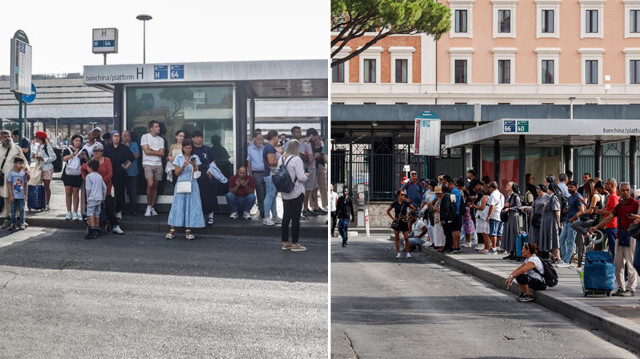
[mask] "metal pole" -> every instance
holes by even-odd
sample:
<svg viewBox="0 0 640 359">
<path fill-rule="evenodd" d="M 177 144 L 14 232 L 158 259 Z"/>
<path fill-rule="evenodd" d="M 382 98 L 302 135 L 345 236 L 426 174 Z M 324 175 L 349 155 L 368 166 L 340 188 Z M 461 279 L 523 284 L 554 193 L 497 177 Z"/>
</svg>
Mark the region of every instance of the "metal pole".
<svg viewBox="0 0 640 359">
<path fill-rule="evenodd" d="M 18 97 L 19 107 L 19 141 L 21 141 L 22 135 L 23 116 L 22 112 L 22 108 L 23 102 L 21 96 L 16 96 Z M 20 144 L 20 142 L 17 143 Z"/>
<path fill-rule="evenodd" d="M 143 20 L 143 64 L 146 64 L 146 22 L 147 21 Z"/>
<path fill-rule="evenodd" d="M 598 140 L 595 142 L 594 165 L 594 177 L 596 177 L 601 178 L 602 158 L 601 153 L 602 155 L 602 149 L 601 142 L 602 141 Z"/>
<path fill-rule="evenodd" d="M 526 184 L 526 178 L 525 180 L 526 172 L 526 142 L 525 135 L 520 135 L 518 143 L 518 154 L 519 158 L 518 163 L 518 185 L 520 190 L 520 194 L 523 194 L 525 192 Z"/>
<path fill-rule="evenodd" d="M 493 148 L 494 156 L 494 181 L 497 181 L 499 188 L 500 186 L 500 145 L 499 140 L 494 140 L 494 150 Z"/>
<path fill-rule="evenodd" d="M 104 55 L 104 63 L 102 64 L 107 65 L 107 55 L 106 53 L 102 54 Z"/>
<path fill-rule="evenodd" d="M 566 174 L 570 171 L 574 171 L 572 169 L 573 165 L 571 155 L 572 150 L 570 145 L 563 145 L 563 155 L 565 163 L 565 167 L 564 170 Z"/>
<path fill-rule="evenodd" d="M 629 159 L 629 181 L 633 191 L 636 187 L 636 170 L 637 148 L 637 136 L 630 136 Z"/>
</svg>

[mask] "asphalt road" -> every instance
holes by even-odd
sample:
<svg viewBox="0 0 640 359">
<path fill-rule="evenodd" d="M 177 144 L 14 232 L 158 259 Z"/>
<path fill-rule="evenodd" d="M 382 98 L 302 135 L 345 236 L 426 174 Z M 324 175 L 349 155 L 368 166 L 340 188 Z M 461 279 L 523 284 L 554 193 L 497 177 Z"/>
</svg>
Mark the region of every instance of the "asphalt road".
<svg viewBox="0 0 640 359">
<path fill-rule="evenodd" d="M 566 318 L 534 303 L 518 303 L 512 293 L 497 289 L 468 275 L 429 261 L 418 253 L 411 259 L 396 260 L 392 242 L 382 238 L 352 238 L 348 247 L 342 248 L 339 240 L 334 238 L 331 247 L 332 271 L 332 299 L 331 358 L 575 358 L 637 358 L 635 354 L 617 345 L 615 340 L 607 338 L 597 331 L 586 329 Z"/>
<path fill-rule="evenodd" d="M 328 353 L 328 328 L 327 239 L 306 240 L 307 252 L 296 253 L 281 251 L 277 237 L 199 237 L 197 241 L 178 240 L 168 241 L 156 233 L 134 233 L 123 236 L 108 235 L 99 240 L 86 241 L 78 230 L 32 228 L 9 235 L 0 233 L 0 358 L 326 358 Z"/>
</svg>

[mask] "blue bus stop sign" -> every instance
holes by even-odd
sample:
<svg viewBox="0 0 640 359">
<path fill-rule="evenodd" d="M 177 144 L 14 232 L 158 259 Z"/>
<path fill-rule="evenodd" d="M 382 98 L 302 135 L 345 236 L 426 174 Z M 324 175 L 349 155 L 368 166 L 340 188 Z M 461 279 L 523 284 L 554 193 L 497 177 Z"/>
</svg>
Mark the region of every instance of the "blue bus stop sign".
<svg viewBox="0 0 640 359">
<path fill-rule="evenodd" d="M 26 103 L 31 103 L 35 100 L 36 96 L 36 88 L 34 84 L 32 82 L 31 87 L 31 94 L 29 95 L 22 94 L 22 100 Z"/>
</svg>

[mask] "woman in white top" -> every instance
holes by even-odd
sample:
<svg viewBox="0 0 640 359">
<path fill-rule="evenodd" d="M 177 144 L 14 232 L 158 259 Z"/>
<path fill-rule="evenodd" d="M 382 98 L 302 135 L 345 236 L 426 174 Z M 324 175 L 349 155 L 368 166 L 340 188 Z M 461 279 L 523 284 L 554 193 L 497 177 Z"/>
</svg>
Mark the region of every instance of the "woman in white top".
<svg viewBox="0 0 640 359">
<path fill-rule="evenodd" d="M 168 151 L 167 160 L 165 171 L 167 174 L 167 181 L 173 181 L 175 171 L 175 167 L 173 163 L 176 157 L 182 154 L 183 150 L 183 144 L 186 134 L 184 130 L 178 130 L 175 134 L 175 143 L 170 146 Z"/>
<path fill-rule="evenodd" d="M 49 206 L 51 194 L 50 184 L 54 170 L 53 162 L 56 160 L 56 155 L 48 140 L 47 134 L 42 131 L 37 131 L 35 135 L 36 136 L 36 140 L 39 144 L 38 150 L 36 152 L 35 157 L 41 167 L 42 173 L 42 180 L 45 187 L 45 194 L 46 204 L 45 211 L 47 211 L 51 208 Z"/>
<path fill-rule="evenodd" d="M 538 249 L 537 244 L 525 243 L 522 248 L 522 255 L 525 259 L 524 263 L 514 270 L 505 282 L 506 288 L 510 287 L 514 278 L 515 278 L 520 287 L 521 293 L 518 300 L 522 302 L 528 302 L 533 300 L 533 295 L 530 289 L 537 290 L 543 290 L 547 288 L 543 277 L 544 269 L 543 265 L 539 257 L 537 257 Z"/>
<path fill-rule="evenodd" d="M 337 214 L 336 207 L 338 199 L 338 194 L 334 191 L 334 187 L 333 184 L 330 184 L 330 196 L 329 207 L 331 215 L 331 233 L 330 231 L 332 238 L 334 235 L 335 229 L 337 222 Z"/>
<path fill-rule="evenodd" d="M 282 250 L 290 250 L 295 252 L 302 251 L 306 251 L 306 247 L 299 245 L 299 236 L 300 218 L 304 196 L 304 188 L 303 183 L 309 178 L 309 174 L 305 172 L 305 167 L 302 160 L 299 156 L 300 149 L 300 145 L 299 141 L 292 139 L 289 143 L 283 155 L 278 162 L 278 168 L 285 165 L 291 179 L 294 183 L 294 187 L 292 191 L 288 193 L 282 192 L 283 208 L 284 210 L 282 222 Z M 289 242 L 289 224 L 291 221 L 291 242 Z"/>
<path fill-rule="evenodd" d="M 491 244 L 489 236 L 490 229 L 489 224 L 486 220 L 487 216 L 488 216 L 489 206 L 487 206 L 488 199 L 486 186 L 482 185 L 478 185 L 476 188 L 477 196 L 476 203 L 471 203 L 471 207 L 477 210 L 475 211 L 476 221 L 476 233 L 482 236 L 484 247 L 480 252 L 483 253 L 487 253 L 491 248 Z"/>
</svg>

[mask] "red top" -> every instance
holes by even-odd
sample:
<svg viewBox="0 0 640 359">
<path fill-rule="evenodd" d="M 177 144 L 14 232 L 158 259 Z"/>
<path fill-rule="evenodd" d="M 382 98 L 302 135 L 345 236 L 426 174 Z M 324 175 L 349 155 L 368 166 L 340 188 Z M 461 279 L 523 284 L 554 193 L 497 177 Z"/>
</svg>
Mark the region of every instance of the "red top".
<svg viewBox="0 0 640 359">
<path fill-rule="evenodd" d="M 244 197 L 248 195 L 249 194 L 253 193 L 255 186 L 254 180 L 253 176 L 245 175 L 244 179 L 248 182 L 248 186 L 251 191 L 252 192 L 247 193 L 246 189 L 242 186 L 241 185 L 239 186 L 234 194 L 239 197 Z M 238 175 L 234 175 L 229 179 L 228 184 L 229 192 L 232 188 L 236 186 L 236 181 L 240 179 Z"/>
<path fill-rule="evenodd" d="M 615 217 L 619 217 L 620 219 L 618 230 L 628 230 L 629 226 L 633 223 L 634 219 L 627 218 L 627 214 L 638 214 L 639 205 L 638 201 L 630 197 L 625 203 L 620 202 L 613 210 L 612 213 Z"/>
<path fill-rule="evenodd" d="M 615 206 L 616 207 L 618 205 L 620 198 L 615 191 L 614 193 L 610 194 L 607 202 L 605 210 L 611 212 Z M 606 225 L 605 228 L 617 228 L 617 217 L 616 217 Z"/>
<path fill-rule="evenodd" d="M 107 190 L 106 194 L 111 195 L 111 191 L 113 172 L 112 164 L 109 158 L 104 157 L 104 162 L 100 164 L 97 172 L 101 175 L 106 185 Z M 85 179 L 88 173 L 88 162 L 81 167 L 81 174 L 83 179 Z"/>
</svg>

